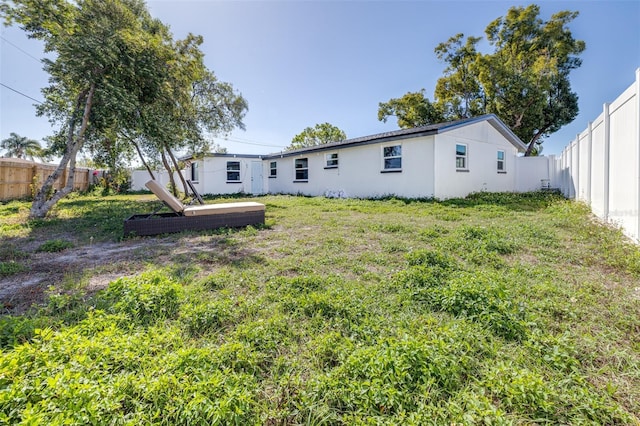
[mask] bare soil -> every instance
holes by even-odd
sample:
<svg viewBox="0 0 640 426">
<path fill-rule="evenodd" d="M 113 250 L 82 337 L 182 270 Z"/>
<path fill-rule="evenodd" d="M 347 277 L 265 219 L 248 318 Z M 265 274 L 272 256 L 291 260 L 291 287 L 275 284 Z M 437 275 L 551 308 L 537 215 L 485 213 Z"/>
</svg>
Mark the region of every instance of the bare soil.
<svg viewBox="0 0 640 426">
<path fill-rule="evenodd" d="M 224 238 L 220 236 L 178 238 L 174 236 L 131 239 L 120 242 L 97 243 L 68 249 L 58 253 L 36 252 L 32 246 L 18 247 L 28 254 L 27 258 L 18 261 L 28 268 L 24 272 L 0 278 L 0 314 L 21 314 L 34 305 L 44 303 L 51 288 L 54 292 L 70 291 L 80 283 L 83 291 L 89 295 L 104 288 L 111 282 L 119 277 L 137 274 L 150 263 L 158 265 L 167 264 L 173 256 L 178 254 L 216 252 L 222 251 L 220 245 Z"/>
</svg>

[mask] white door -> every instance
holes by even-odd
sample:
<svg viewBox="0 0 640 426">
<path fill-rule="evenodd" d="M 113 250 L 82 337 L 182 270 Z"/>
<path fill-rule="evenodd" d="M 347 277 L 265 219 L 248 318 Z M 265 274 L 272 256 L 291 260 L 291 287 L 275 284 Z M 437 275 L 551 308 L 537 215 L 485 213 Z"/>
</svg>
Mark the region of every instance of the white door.
<svg viewBox="0 0 640 426">
<path fill-rule="evenodd" d="M 263 165 L 261 161 L 252 161 L 251 174 L 251 191 L 253 195 L 258 195 L 263 194 Z"/>
</svg>

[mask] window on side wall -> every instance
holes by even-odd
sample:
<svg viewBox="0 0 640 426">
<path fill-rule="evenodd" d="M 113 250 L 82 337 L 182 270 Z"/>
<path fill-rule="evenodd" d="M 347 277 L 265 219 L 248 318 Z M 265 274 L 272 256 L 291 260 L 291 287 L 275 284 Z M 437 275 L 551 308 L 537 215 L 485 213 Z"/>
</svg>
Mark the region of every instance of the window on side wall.
<svg viewBox="0 0 640 426">
<path fill-rule="evenodd" d="M 274 162 L 270 162 L 270 168 L 269 177 L 272 178 L 276 178 L 277 176 L 277 162 L 273 161 Z"/>
<path fill-rule="evenodd" d="M 308 181 L 308 158 L 301 158 L 299 159 L 295 159 L 294 166 L 295 164 L 295 181 Z"/>
<path fill-rule="evenodd" d="M 497 150 L 497 172 L 500 173 L 506 173 L 505 160 L 505 151 L 501 150 Z"/>
<path fill-rule="evenodd" d="M 456 170 L 468 170 L 468 148 L 466 144 L 456 144 L 456 157 L 455 155 L 456 163 Z"/>
<path fill-rule="evenodd" d="M 191 181 L 194 182 L 198 182 L 199 180 L 199 167 L 197 162 L 193 162 L 192 164 L 191 162 Z"/>
<path fill-rule="evenodd" d="M 391 172 L 402 171 L 402 145 L 393 145 L 391 146 L 386 146 L 382 147 L 382 158 L 383 162 L 382 167 L 382 172 Z"/>
<path fill-rule="evenodd" d="M 337 168 L 338 166 L 338 153 L 329 153 L 325 155 L 325 160 L 326 164 L 325 168 Z"/>
<path fill-rule="evenodd" d="M 228 161 L 227 164 L 227 182 L 240 182 L 240 162 L 238 161 Z"/>
</svg>

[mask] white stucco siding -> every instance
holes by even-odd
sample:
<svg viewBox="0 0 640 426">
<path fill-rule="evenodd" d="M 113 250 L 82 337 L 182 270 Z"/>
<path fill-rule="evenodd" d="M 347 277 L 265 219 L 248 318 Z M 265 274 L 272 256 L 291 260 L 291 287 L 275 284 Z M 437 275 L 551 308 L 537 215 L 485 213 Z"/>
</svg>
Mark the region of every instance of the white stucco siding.
<svg viewBox="0 0 640 426">
<path fill-rule="evenodd" d="M 393 195 L 412 198 L 433 196 L 433 135 L 416 138 L 400 140 L 384 143 L 378 143 L 303 154 L 294 156 L 266 159 L 265 163 L 268 171 L 271 162 L 277 162 L 277 178 L 268 178 L 269 193 L 303 194 L 317 196 L 328 195 L 350 197 L 379 197 Z M 383 146 L 402 145 L 402 171 L 383 172 Z M 305 182 L 295 181 L 295 159 L 307 159 L 308 169 L 308 180 Z M 333 153 L 338 155 L 338 168 L 328 168 L 326 156 Z"/>
<path fill-rule="evenodd" d="M 518 154 L 516 147 L 512 144 L 490 124 L 485 120 L 474 124 L 444 132 L 436 136 L 435 143 L 435 198 L 442 199 L 466 196 L 471 193 L 483 191 L 498 192 L 515 191 L 516 185 L 516 158 Z M 462 144 L 467 147 L 466 170 L 459 170 L 456 166 L 456 144 Z M 498 151 L 505 151 L 504 170 L 499 172 L 497 168 L 497 161 Z"/>
<path fill-rule="evenodd" d="M 195 161 L 199 164 L 198 179 L 194 184 L 198 192 L 202 194 L 218 194 L 251 193 L 251 162 L 256 160 L 252 158 L 225 156 L 219 157 L 207 157 L 203 160 Z M 239 168 L 240 181 L 227 181 L 227 161 L 235 162 L 239 162 L 240 170 Z"/>
</svg>

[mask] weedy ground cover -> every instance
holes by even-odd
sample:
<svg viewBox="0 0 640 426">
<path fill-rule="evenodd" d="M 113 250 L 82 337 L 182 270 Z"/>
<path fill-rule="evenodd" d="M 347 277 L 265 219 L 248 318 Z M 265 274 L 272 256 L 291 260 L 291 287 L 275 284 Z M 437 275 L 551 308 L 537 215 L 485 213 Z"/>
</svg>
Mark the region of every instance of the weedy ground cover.
<svg viewBox="0 0 640 426">
<path fill-rule="evenodd" d="M 96 293 L 86 287 L 87 277 L 105 270 L 91 267 L 80 278 L 54 284 L 47 302 L 21 315 L 5 315 L 0 321 L 0 423 L 15 424 L 434 424 L 638 424 L 640 408 L 640 251 L 615 230 L 595 222 L 585 206 L 548 193 L 527 194 L 477 194 L 461 200 L 344 200 L 283 196 L 260 197 L 267 206 L 267 226 L 139 239 L 150 243 L 142 253 L 112 262 L 127 272 Z M 24 202 L 0 205 L 0 213 L 9 218 L 0 233 L 10 243 L 0 254 L 2 263 L 26 267 L 41 241 L 70 241 L 74 246 L 62 251 L 79 250 L 95 241 L 118 241 L 125 216 L 152 208 L 147 196 L 77 197 L 60 204 L 51 220 L 27 222 Z M 181 249 L 168 252 L 152 248 L 168 243 Z"/>
</svg>

